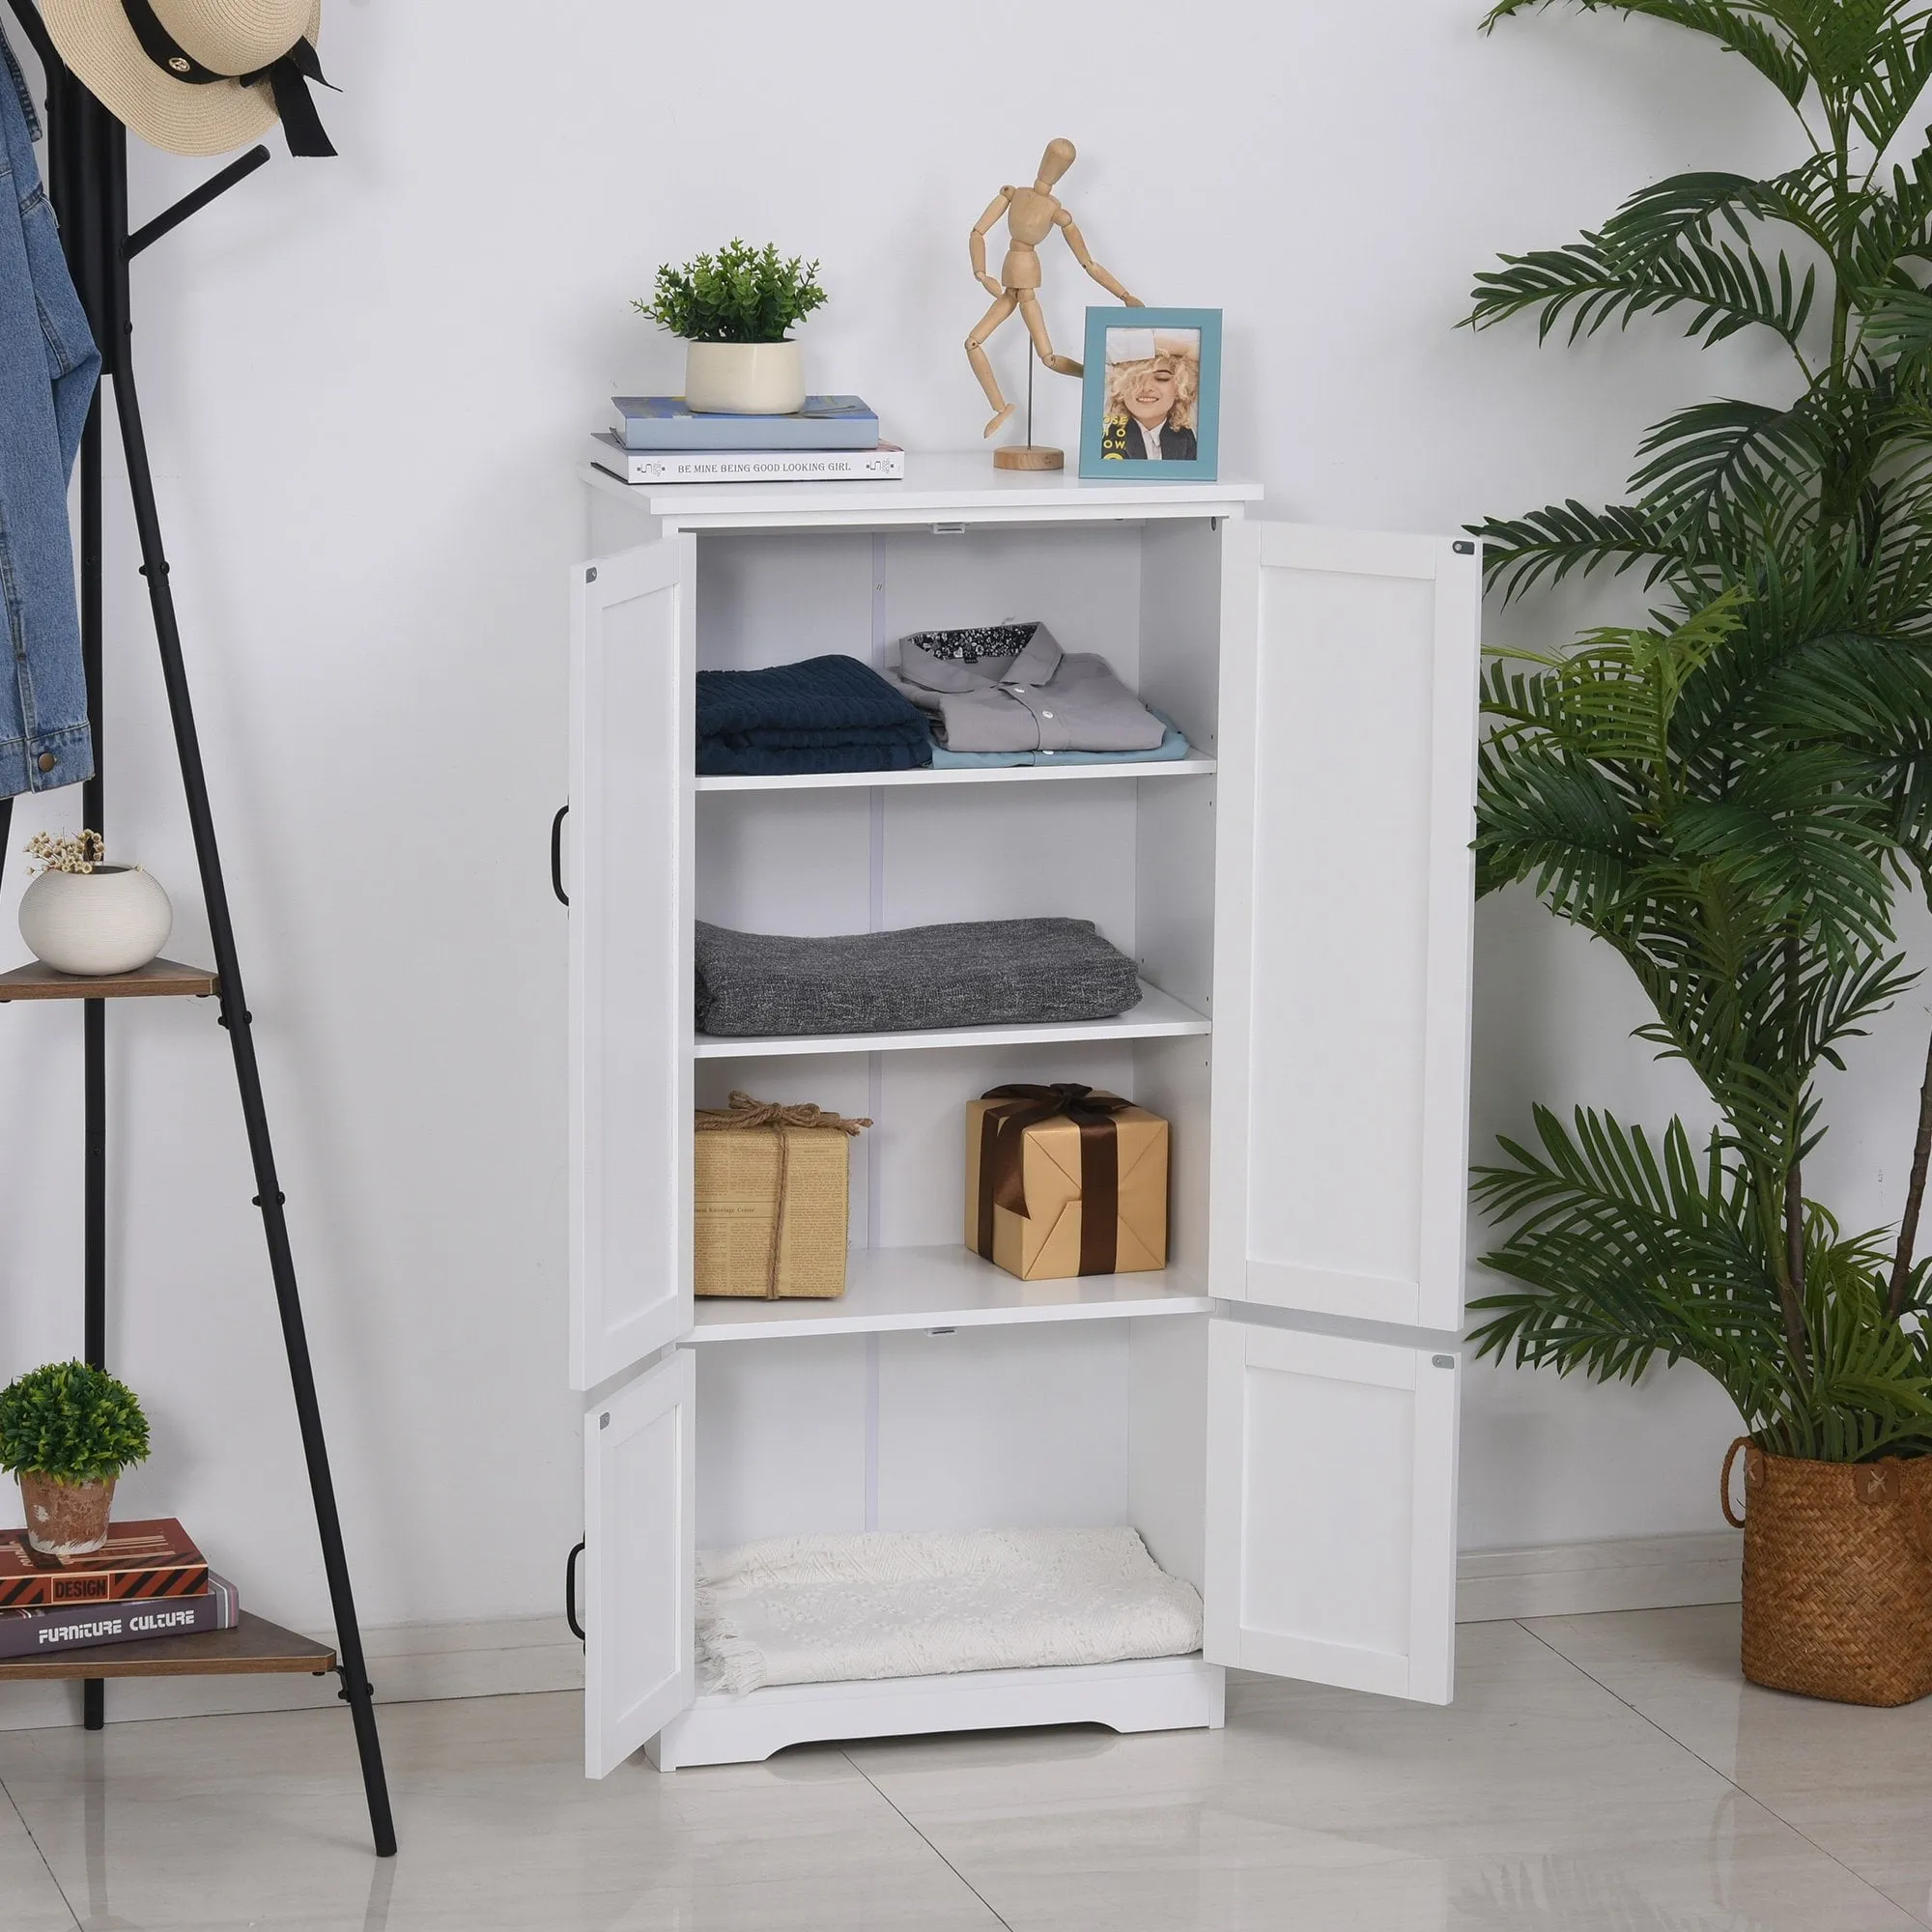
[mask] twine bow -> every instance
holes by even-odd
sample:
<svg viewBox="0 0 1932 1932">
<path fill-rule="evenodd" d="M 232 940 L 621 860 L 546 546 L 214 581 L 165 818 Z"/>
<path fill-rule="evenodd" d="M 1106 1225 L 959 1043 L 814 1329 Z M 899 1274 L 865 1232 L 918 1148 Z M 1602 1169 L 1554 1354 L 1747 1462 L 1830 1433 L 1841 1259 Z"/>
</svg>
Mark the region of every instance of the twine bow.
<svg viewBox="0 0 1932 1932">
<path fill-rule="evenodd" d="M 761 1102 L 739 1089 L 729 1094 L 726 1110 L 697 1110 L 695 1124 L 697 1131 L 766 1128 L 806 1130 L 830 1129 L 855 1135 L 873 1124 L 869 1119 L 847 1119 L 810 1103 L 785 1104 Z"/>
<path fill-rule="evenodd" d="M 767 1257 L 765 1299 L 780 1299 L 780 1262 L 789 1177 L 789 1145 L 791 1133 L 831 1129 L 852 1137 L 874 1123 L 867 1118 L 847 1119 L 811 1103 L 781 1104 L 760 1101 L 739 1089 L 729 1094 L 725 1110 L 696 1110 L 695 1117 L 696 1131 L 772 1130 L 777 1143 L 779 1161 L 771 1238 Z"/>
</svg>

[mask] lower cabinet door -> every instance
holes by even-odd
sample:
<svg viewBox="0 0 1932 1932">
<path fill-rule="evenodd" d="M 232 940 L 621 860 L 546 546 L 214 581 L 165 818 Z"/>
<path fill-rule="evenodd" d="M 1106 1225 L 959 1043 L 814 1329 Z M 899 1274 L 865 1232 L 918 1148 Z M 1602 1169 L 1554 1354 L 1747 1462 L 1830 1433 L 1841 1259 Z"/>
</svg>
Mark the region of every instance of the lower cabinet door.
<svg viewBox="0 0 1932 1932">
<path fill-rule="evenodd" d="M 584 1440 L 585 1542 L 582 1621 L 585 1632 L 585 1775 L 602 1778 L 694 1700 L 695 1453 L 695 1354 L 681 1348 L 586 1414 Z"/>
<path fill-rule="evenodd" d="M 1207 1546 L 1205 1571 L 1206 1656 L 1211 1662 L 1433 1703 L 1449 1702 L 1453 1670 L 1458 1360 L 1454 1352 L 1295 1331 L 1216 1318 L 1209 1321 Z"/>
</svg>

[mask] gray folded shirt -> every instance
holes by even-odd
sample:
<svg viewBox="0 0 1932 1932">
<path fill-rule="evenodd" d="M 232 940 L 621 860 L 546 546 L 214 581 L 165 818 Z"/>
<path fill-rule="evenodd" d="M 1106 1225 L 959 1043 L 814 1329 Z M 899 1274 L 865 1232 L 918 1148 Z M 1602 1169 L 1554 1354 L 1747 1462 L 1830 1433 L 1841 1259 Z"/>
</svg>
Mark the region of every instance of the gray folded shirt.
<svg viewBox="0 0 1932 1932">
<path fill-rule="evenodd" d="M 1074 752 L 1149 752 L 1160 746 L 1166 727 L 1118 678 L 1099 655 L 1063 652 L 1043 623 L 1025 623 L 972 630 L 920 633 L 900 639 L 898 668 L 881 673 L 904 696 L 934 719 L 933 739 L 952 753 Z"/>
<path fill-rule="evenodd" d="M 1053 918 L 955 923 L 828 938 L 753 934 L 695 922 L 696 1025 L 710 1037 L 803 1036 L 926 1030 L 979 1025 L 1064 1023 L 1113 1017 L 1131 1009 L 1142 998 L 1135 965 L 1084 920 Z"/>
</svg>

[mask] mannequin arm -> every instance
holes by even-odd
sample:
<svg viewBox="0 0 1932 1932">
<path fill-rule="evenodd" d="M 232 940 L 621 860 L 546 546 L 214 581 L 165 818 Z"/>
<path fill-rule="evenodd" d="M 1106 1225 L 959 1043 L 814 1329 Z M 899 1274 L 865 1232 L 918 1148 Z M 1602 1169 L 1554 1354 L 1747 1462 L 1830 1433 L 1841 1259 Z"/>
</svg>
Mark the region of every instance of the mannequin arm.
<svg viewBox="0 0 1932 1932">
<path fill-rule="evenodd" d="M 1093 259 L 1071 215 L 1063 211 L 1056 218 L 1064 229 L 1066 242 L 1077 262 L 1092 279 L 1114 295 L 1128 306 L 1145 306 L 1142 301 L 1126 290 L 1124 286 L 1104 268 Z"/>
<path fill-rule="evenodd" d="M 1003 293 L 1002 285 L 988 273 L 986 263 L 986 240 L 989 232 L 1006 213 L 1013 193 L 1012 187 L 1003 187 L 971 232 L 969 242 L 969 256 L 973 272 L 989 293 L 997 296 Z"/>
</svg>

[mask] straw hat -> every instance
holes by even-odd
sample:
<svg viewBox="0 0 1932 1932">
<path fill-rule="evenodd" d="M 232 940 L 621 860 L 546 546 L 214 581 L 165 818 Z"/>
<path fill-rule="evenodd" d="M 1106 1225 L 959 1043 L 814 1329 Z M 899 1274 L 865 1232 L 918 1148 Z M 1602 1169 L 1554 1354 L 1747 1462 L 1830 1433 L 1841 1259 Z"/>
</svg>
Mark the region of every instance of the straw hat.
<svg viewBox="0 0 1932 1932">
<path fill-rule="evenodd" d="M 307 90 L 311 80 L 325 84 L 315 50 L 321 21 L 321 0 L 41 0 L 43 17 L 65 64 L 118 119 L 156 148 L 182 155 L 215 155 L 242 146 L 282 119 L 293 155 L 333 155 Z"/>
<path fill-rule="evenodd" d="M 1154 358 L 1158 355 L 1191 355 L 1199 354 L 1200 330 L 1193 328 L 1169 329 L 1141 327 L 1109 327 L 1106 333 L 1106 359 L 1111 363 L 1122 363 Z"/>
</svg>

